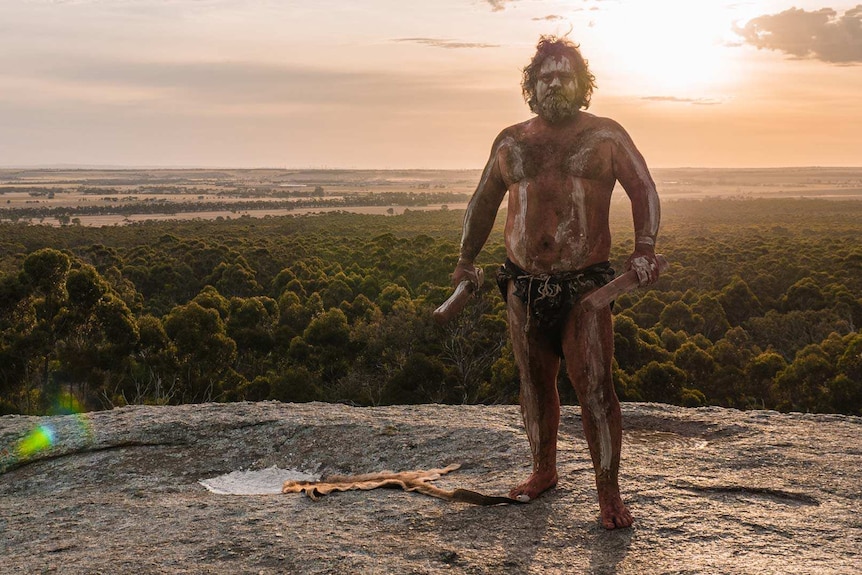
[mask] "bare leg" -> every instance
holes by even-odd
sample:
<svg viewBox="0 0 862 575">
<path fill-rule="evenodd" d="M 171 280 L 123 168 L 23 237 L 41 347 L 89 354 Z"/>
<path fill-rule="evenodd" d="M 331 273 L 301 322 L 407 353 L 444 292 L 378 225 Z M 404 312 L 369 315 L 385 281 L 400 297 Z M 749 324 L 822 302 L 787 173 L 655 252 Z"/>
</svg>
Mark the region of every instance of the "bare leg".
<svg viewBox="0 0 862 575">
<path fill-rule="evenodd" d="M 585 312 L 577 307 L 570 316 L 564 332 L 563 345 L 569 377 L 576 391 L 582 411 L 582 422 L 595 472 L 602 525 L 608 529 L 631 526 L 633 518 L 621 499 L 618 481 L 622 434 L 620 405 L 613 386 L 611 367 L 613 354 L 613 331 L 610 309 L 606 308 L 592 312 Z"/>
<path fill-rule="evenodd" d="M 556 447 L 560 416 L 560 405 L 556 382 L 560 361 L 548 342 L 541 336 L 534 325 L 525 334 L 526 316 L 526 306 L 510 292 L 508 299 L 508 318 L 514 353 L 520 374 L 520 402 L 522 415 L 531 450 L 533 462 L 533 472 L 527 480 L 511 490 L 510 497 L 531 500 L 557 485 Z"/>
</svg>

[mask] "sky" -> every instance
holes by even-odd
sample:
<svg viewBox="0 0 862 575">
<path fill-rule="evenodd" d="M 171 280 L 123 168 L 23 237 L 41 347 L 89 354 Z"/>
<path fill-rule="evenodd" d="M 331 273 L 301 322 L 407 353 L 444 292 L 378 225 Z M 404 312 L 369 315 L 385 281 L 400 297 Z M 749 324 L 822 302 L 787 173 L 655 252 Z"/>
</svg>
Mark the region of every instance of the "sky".
<svg viewBox="0 0 862 575">
<path fill-rule="evenodd" d="M 520 93 L 521 69 L 529 62 L 541 34 L 565 35 L 579 44 L 598 82 L 589 112 L 617 120 L 629 132 L 651 167 L 735 167 L 862 166 L 862 4 L 835 1 L 601 0 L 0 0 L 0 167 L 69 166 L 402 169 L 481 169 L 500 130 L 532 116 Z"/>
</svg>

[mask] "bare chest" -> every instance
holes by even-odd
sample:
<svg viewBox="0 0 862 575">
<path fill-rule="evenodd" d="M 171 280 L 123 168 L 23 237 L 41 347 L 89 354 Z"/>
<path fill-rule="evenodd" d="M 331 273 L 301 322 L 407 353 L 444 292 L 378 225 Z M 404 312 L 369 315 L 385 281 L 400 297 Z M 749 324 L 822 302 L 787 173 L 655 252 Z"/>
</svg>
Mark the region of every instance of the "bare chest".
<svg viewBox="0 0 862 575">
<path fill-rule="evenodd" d="M 536 137 L 525 137 L 514 139 L 502 150 L 501 169 L 504 179 L 509 186 L 525 182 L 541 184 L 555 188 L 560 184 L 576 179 L 593 181 L 594 183 L 607 182 L 612 186 L 614 179 L 612 165 L 613 152 L 610 140 L 594 132 L 588 132 L 562 138 Z"/>
</svg>

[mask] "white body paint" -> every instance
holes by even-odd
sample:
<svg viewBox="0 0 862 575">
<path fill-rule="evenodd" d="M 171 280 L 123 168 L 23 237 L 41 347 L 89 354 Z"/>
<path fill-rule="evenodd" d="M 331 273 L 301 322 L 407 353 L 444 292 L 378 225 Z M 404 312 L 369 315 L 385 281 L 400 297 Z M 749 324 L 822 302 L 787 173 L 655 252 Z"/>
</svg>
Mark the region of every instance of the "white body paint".
<svg viewBox="0 0 862 575">
<path fill-rule="evenodd" d="M 596 313 L 591 313 L 586 316 L 587 325 L 588 343 L 591 351 L 588 355 L 589 361 L 587 372 L 588 379 L 587 390 L 589 406 L 595 423 L 599 441 L 598 444 L 601 469 L 606 471 L 611 469 L 611 465 L 613 454 L 613 448 L 609 424 L 607 420 L 602 384 L 606 376 L 605 369 L 605 363 L 600 342 L 597 318 Z"/>
<path fill-rule="evenodd" d="M 637 244 L 641 244 L 655 247 L 655 239 L 649 236 L 642 235 L 638 235 L 635 240 Z"/>
<path fill-rule="evenodd" d="M 513 225 L 512 244 L 511 248 L 513 253 L 520 262 L 526 262 L 526 251 L 527 232 L 526 227 L 528 208 L 528 183 L 526 179 L 522 179 L 519 184 L 518 189 L 518 204 L 519 208 L 514 217 Z"/>
<path fill-rule="evenodd" d="M 489 178 L 495 162 L 498 161 L 500 151 L 504 146 L 517 147 L 512 145 L 515 142 L 513 138 L 509 137 L 502 140 L 494 149 L 492 153 L 492 160 L 486 166 L 481 177 L 477 190 L 483 190 L 485 187 Z M 460 253 L 463 259 L 465 252 L 465 240 L 472 235 L 473 230 L 471 224 L 476 206 L 477 197 L 475 195 L 471 200 L 465 212 L 462 237 L 460 248 Z M 473 263 L 471 258 L 469 263 Z"/>
<path fill-rule="evenodd" d="M 655 236 L 658 229 L 660 217 L 660 213 L 657 195 L 653 194 L 647 196 L 647 202 L 648 210 L 647 217 L 644 223 L 645 229 L 637 230 L 636 242 L 646 244 L 651 246 L 655 246 Z"/>
<path fill-rule="evenodd" d="M 520 308 L 517 312 L 511 305 L 508 317 L 511 325 L 510 329 L 513 334 L 523 333 L 523 337 L 513 337 L 513 343 L 516 354 L 519 358 L 518 364 L 521 381 L 521 390 L 520 407 L 534 462 L 538 460 L 540 444 L 540 422 L 537 416 L 539 408 L 537 397 L 534 392 L 535 387 L 532 381 L 529 366 L 530 349 L 529 340 L 526 334 L 528 330 L 528 322 L 526 315 L 530 313 L 528 309 Z M 513 285 L 509 285 L 509 301 L 515 299 Z M 524 310 L 525 317 L 522 318 L 520 309 Z"/>
<path fill-rule="evenodd" d="M 524 168 L 523 155 L 521 146 L 516 143 L 513 138 L 509 137 L 504 141 L 508 148 L 510 160 L 511 177 L 512 177 L 514 181 L 521 181 L 525 179 L 526 175 Z"/>
<path fill-rule="evenodd" d="M 528 209 L 528 183 L 525 172 L 521 147 L 511 137 L 504 140 L 508 146 L 508 166 L 513 180 L 519 182 L 517 191 L 519 209 L 515 214 L 513 224 L 512 251 L 521 262 L 525 262 L 526 256 L 527 225 L 526 225 Z"/>
<path fill-rule="evenodd" d="M 587 239 L 587 225 L 586 192 L 580 179 L 574 176 L 571 180 L 572 190 L 572 200 L 568 217 L 562 220 L 558 224 L 554 240 L 559 244 L 567 244 L 570 258 L 564 258 L 561 262 L 563 269 L 573 269 L 579 267 L 586 258 L 589 247 Z"/>
<path fill-rule="evenodd" d="M 645 257 L 636 257 L 631 262 L 631 269 L 637 273 L 639 283 L 643 284 L 647 282 L 652 271 L 654 271 L 655 266 Z"/>
<path fill-rule="evenodd" d="M 590 153 L 603 141 L 609 141 L 622 150 L 625 156 L 631 159 L 633 167 L 639 180 L 652 184 L 652 179 L 644 162 L 639 160 L 640 156 L 631 140 L 623 131 L 603 128 L 590 132 L 582 142 L 582 149 L 572 156 L 568 162 L 574 174 L 581 173 L 584 169 Z M 648 209 L 642 229 L 636 230 L 636 242 L 654 246 L 660 219 L 659 201 L 657 194 L 648 194 L 646 200 Z"/>
<path fill-rule="evenodd" d="M 637 158 L 639 155 L 630 139 L 623 132 L 605 127 L 588 132 L 586 137 L 582 142 L 582 150 L 572 156 L 570 161 L 572 168 L 583 164 L 587 157 L 588 152 L 594 149 L 603 141 L 609 141 L 620 147 L 629 158 Z M 646 166 L 643 162 L 632 162 L 637 173 L 637 177 L 643 181 L 652 181 L 651 177 Z"/>
<path fill-rule="evenodd" d="M 589 133 L 589 137 L 584 143 L 586 147 L 594 147 L 597 142 L 605 140 L 610 141 L 621 148 L 629 158 L 636 158 L 639 156 L 630 139 L 624 136 L 624 133 L 618 130 L 612 130 L 608 128 L 602 128 Z M 644 181 L 652 181 L 647 168 L 643 162 L 634 162 L 633 165 L 637 173 L 638 178 Z M 586 146 L 589 142 L 593 146 Z"/>
</svg>

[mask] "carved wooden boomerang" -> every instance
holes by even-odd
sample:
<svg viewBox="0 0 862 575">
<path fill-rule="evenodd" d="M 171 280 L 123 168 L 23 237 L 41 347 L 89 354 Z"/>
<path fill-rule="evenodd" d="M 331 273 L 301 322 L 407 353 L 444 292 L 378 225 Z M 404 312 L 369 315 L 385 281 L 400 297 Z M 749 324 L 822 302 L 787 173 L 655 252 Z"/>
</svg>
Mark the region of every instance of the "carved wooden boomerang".
<svg viewBox="0 0 862 575">
<path fill-rule="evenodd" d="M 463 280 L 460 282 L 451 296 L 433 312 L 433 318 L 440 326 L 444 325 L 456 317 L 463 310 L 467 303 L 474 293 L 484 282 L 484 272 L 482 268 L 476 268 L 478 279 L 478 284 L 468 280 Z"/>
<path fill-rule="evenodd" d="M 621 295 L 637 288 L 640 284 L 636 270 L 629 270 L 607 284 L 589 293 L 581 300 L 580 305 L 587 311 L 593 311 L 609 305 L 613 301 Z M 669 266 L 668 262 L 663 255 L 657 254 L 656 259 L 660 273 L 665 272 Z"/>
</svg>

